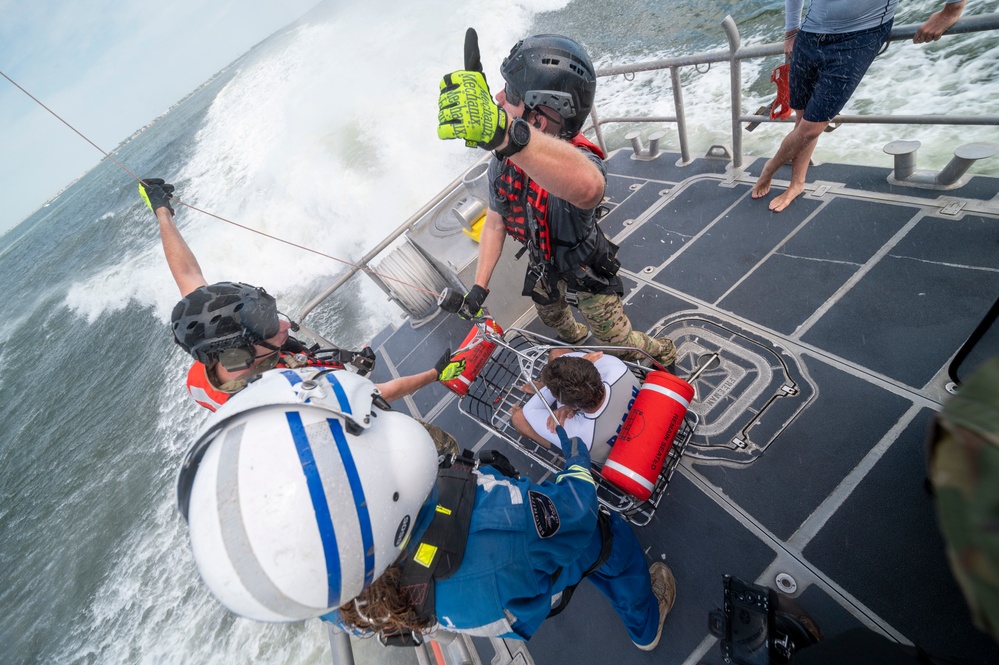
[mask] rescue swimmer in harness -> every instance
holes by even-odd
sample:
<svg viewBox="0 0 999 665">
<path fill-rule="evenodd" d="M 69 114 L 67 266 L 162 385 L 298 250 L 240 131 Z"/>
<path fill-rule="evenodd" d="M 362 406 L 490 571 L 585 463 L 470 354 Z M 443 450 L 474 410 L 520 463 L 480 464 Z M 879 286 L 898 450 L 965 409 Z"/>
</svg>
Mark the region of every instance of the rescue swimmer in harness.
<svg viewBox="0 0 999 665">
<path fill-rule="evenodd" d="M 579 133 L 593 105 L 596 83 L 595 70 L 585 50 L 576 41 L 560 35 L 536 35 L 517 42 L 499 69 L 506 83 L 493 100 L 482 72 L 474 29 L 466 38 L 466 69 L 447 74 L 440 84 L 438 136 L 442 139 L 464 139 L 466 146 L 495 151 L 489 165 L 490 201 L 481 237 L 475 283 L 452 310 L 466 317 L 476 316 L 489 292 L 488 285 L 508 234 L 524 245 L 529 261 L 522 295 L 532 296 L 541 321 L 558 332 L 559 338 L 570 345 L 582 342 L 590 332 L 605 345 L 636 347 L 668 369 L 677 357 L 673 341 L 634 330 L 621 304 L 624 287 L 618 272 L 617 248 L 598 227 L 596 210 L 604 195 L 606 176 L 602 150 Z M 616 353 L 628 361 L 645 359 L 638 351 Z M 576 306 L 587 325 L 576 322 L 569 305 Z"/>
<path fill-rule="evenodd" d="M 375 355 L 369 347 L 356 351 L 320 347 L 317 343 L 307 346 L 290 334 L 300 329 L 298 325 L 279 312 L 275 299 L 262 288 L 242 283 L 226 282 L 208 284 L 196 258 L 177 228 L 170 202 L 175 187 L 157 178 L 145 178 L 139 186 L 140 196 L 157 217 L 166 260 L 183 298 L 174 307 L 171 319 L 175 342 L 195 359 L 187 378 L 188 391 L 197 403 L 212 411 L 217 410 L 234 394 L 243 389 L 252 378 L 271 368 L 318 367 L 332 369 L 350 368 L 363 375 L 374 369 Z M 418 374 L 399 377 L 377 385 L 384 400 L 391 401 L 409 394 L 438 380 L 445 380 L 462 373 L 464 362 L 452 362 L 448 349 L 432 368 Z M 444 448 L 455 448 L 453 437 L 434 427 L 434 439 L 441 439 Z"/>
<path fill-rule="evenodd" d="M 562 438 L 566 466 L 553 479 L 539 484 L 518 476 L 501 457 L 476 462 L 466 453 L 439 466 L 431 440 L 416 421 L 378 401 L 373 383 L 351 372 L 304 368 L 268 371 L 212 415 L 190 449 L 178 475 L 178 508 L 189 527 L 193 555 L 204 582 L 221 603 L 238 615 L 262 621 L 296 621 L 318 616 L 360 634 L 376 633 L 399 642 L 436 630 L 527 640 L 584 576 L 607 596 L 639 649 L 654 650 L 675 597 L 675 581 L 667 565 L 656 561 L 650 568 L 633 531 L 618 515 L 599 512 L 588 452 L 579 439 Z"/>
</svg>

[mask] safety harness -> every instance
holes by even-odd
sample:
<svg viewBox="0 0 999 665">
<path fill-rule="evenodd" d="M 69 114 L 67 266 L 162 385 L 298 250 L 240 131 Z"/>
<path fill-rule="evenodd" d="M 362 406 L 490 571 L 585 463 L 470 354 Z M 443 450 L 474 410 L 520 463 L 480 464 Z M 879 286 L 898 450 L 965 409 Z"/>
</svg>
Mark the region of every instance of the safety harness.
<svg viewBox="0 0 999 665">
<path fill-rule="evenodd" d="M 436 483 L 437 503 L 432 521 L 419 540 L 411 549 L 411 554 L 403 564 L 399 587 L 422 621 L 433 621 L 435 616 L 435 581 L 447 579 L 456 572 L 461 563 L 467 542 L 474 503 L 477 482 L 474 471 L 478 463 L 467 449 L 447 467 L 442 467 L 438 472 Z"/>
<path fill-rule="evenodd" d="M 608 286 L 619 265 L 613 265 L 617 249 L 596 226 L 595 213 L 572 215 L 568 228 L 553 229 L 550 217 L 549 194 L 508 158 L 501 163 L 499 172 L 493 183 L 506 231 L 524 246 L 515 257 L 519 259 L 525 252 L 529 253 L 529 263 L 522 294 L 531 297 L 540 304 L 550 304 L 558 299 L 557 282 L 565 275 L 573 275 L 573 285 L 580 285 L 593 290 L 600 290 Z M 603 159 L 604 152 L 580 134 L 569 141 L 576 147 L 588 150 Z"/>
</svg>

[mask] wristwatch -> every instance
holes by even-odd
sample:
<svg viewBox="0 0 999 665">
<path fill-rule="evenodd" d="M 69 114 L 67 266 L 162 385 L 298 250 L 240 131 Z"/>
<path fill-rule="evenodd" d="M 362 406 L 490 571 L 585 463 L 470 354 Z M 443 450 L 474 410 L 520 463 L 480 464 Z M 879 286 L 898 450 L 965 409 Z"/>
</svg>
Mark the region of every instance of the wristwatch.
<svg viewBox="0 0 999 665">
<path fill-rule="evenodd" d="M 496 155 L 501 158 L 505 159 L 519 152 L 528 145 L 531 137 L 531 132 L 529 124 L 521 116 L 513 120 L 508 129 L 508 139 L 507 146 L 501 150 L 496 150 Z"/>
</svg>

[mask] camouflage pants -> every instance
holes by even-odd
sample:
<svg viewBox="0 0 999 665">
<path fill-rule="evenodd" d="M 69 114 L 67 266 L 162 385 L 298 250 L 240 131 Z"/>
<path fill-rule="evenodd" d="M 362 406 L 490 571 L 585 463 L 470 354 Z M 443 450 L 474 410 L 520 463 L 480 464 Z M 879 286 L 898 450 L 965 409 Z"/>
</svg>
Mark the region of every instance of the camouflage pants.
<svg viewBox="0 0 999 665">
<path fill-rule="evenodd" d="M 643 350 L 664 366 L 672 364 L 676 358 L 676 350 L 672 341 L 667 338 L 652 338 L 643 332 L 633 330 L 632 325 L 624 311 L 621 299 L 617 294 L 596 294 L 579 291 L 577 295 L 578 301 L 577 307 L 593 335 L 606 346 L 628 346 Z M 586 327 L 576 321 L 565 298 L 566 283 L 559 281 L 559 300 L 549 305 L 535 304 L 539 317 L 544 324 L 556 330 L 561 340 L 571 343 L 576 343 L 585 337 Z M 614 354 L 626 360 L 642 360 L 644 356 L 635 352 L 622 351 Z"/>
<path fill-rule="evenodd" d="M 431 436 L 439 456 L 458 455 L 460 451 L 458 444 L 454 436 L 440 428 L 424 421 L 419 421 Z"/>
</svg>

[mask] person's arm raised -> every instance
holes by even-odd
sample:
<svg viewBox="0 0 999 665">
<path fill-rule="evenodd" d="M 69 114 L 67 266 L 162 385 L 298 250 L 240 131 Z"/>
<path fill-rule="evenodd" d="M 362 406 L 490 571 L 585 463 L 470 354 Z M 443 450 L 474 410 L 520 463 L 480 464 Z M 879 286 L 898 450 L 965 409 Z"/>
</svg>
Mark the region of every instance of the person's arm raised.
<svg viewBox="0 0 999 665">
<path fill-rule="evenodd" d="M 176 226 L 173 215 L 173 210 L 169 203 L 174 187 L 157 178 L 145 178 L 139 186 L 140 196 L 157 217 L 164 253 L 169 267 L 182 296 L 186 296 L 196 289 L 207 284 L 199 263 Z"/>
</svg>

